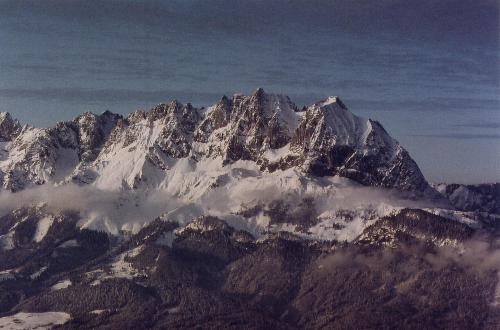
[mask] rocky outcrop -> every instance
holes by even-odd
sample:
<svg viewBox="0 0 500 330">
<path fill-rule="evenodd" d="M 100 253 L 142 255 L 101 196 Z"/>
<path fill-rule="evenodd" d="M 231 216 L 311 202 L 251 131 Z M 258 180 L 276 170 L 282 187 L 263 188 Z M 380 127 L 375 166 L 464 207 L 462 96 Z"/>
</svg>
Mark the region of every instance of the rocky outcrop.
<svg viewBox="0 0 500 330">
<path fill-rule="evenodd" d="M 122 117 L 122 116 L 107 111 L 100 115 L 87 112 L 77 117 L 73 122 L 77 131 L 78 136 L 79 156 L 82 161 L 87 162 L 94 160 L 99 154 L 102 148 L 113 129 Z"/>
<path fill-rule="evenodd" d="M 13 140 L 20 132 L 21 130 L 21 126 L 17 120 L 14 120 L 8 112 L 1 112 L 0 115 L 0 142 L 5 142 Z"/>
</svg>

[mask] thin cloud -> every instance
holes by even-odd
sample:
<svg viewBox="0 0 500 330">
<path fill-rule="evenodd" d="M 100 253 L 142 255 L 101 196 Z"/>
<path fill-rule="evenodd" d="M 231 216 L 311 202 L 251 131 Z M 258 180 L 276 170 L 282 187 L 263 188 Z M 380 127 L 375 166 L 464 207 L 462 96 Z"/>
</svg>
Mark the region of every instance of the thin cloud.
<svg viewBox="0 0 500 330">
<path fill-rule="evenodd" d="M 121 89 L 98 89 L 72 88 L 41 88 L 37 89 L 25 88 L 5 88 L 0 90 L 0 97 L 11 98 L 28 98 L 40 100 L 46 100 L 92 102 L 98 101 L 105 102 L 122 102 L 126 101 L 155 102 L 166 102 L 174 99 L 200 101 L 212 102 L 220 98 L 223 93 L 209 93 L 189 91 L 164 90 L 156 91 Z"/>
<path fill-rule="evenodd" d="M 475 122 L 477 123 L 473 123 L 459 124 L 453 126 L 456 127 L 471 128 L 488 129 L 499 129 L 500 127 L 500 123 L 496 122 Z"/>
<path fill-rule="evenodd" d="M 456 139 L 470 140 L 483 139 L 500 139 L 500 134 L 481 134 L 461 133 L 450 133 L 446 134 L 418 134 L 410 135 L 408 136 L 419 137 L 430 137 L 435 138 Z"/>
</svg>

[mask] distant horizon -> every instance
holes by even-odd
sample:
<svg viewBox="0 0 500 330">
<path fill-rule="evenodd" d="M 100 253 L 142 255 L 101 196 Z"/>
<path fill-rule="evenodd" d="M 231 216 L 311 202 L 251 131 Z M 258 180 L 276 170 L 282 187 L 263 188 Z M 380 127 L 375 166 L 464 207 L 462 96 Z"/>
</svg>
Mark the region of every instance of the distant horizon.
<svg viewBox="0 0 500 330">
<path fill-rule="evenodd" d="M 21 122 L 38 127 L 49 127 L 60 121 L 69 120 L 86 111 L 101 113 L 107 110 L 123 115 L 174 99 L 197 106 L 210 106 L 224 95 L 249 94 L 260 86 L 268 93 L 288 95 L 298 106 L 307 105 L 330 96 L 339 96 L 354 114 L 379 121 L 389 133 L 408 150 L 430 182 L 467 183 L 500 182 L 500 129 L 499 2 L 492 0 L 453 0 L 412 2 L 383 0 L 379 2 L 363 1 L 355 2 L 316 0 L 311 1 L 279 0 L 268 2 L 259 0 L 177 1 L 87 1 L 79 0 L 17 1 L 0 1 L 0 111 L 9 112 Z"/>
</svg>

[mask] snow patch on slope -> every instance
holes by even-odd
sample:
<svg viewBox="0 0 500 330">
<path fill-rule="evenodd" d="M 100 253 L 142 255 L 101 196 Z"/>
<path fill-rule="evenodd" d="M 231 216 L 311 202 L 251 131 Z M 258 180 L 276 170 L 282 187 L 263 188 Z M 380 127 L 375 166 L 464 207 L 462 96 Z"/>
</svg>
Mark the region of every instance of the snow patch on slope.
<svg viewBox="0 0 500 330">
<path fill-rule="evenodd" d="M 14 231 L 10 231 L 9 233 L 0 236 L 0 248 L 2 248 L 4 250 L 11 250 L 15 247 L 13 238 L 14 236 Z"/>
<path fill-rule="evenodd" d="M 41 242 L 47 233 L 51 226 L 54 220 L 54 217 L 50 216 L 46 216 L 48 217 L 44 217 L 38 221 L 37 228 L 35 233 L 32 240 L 38 243 Z"/>
<path fill-rule="evenodd" d="M 62 281 L 61 281 L 55 284 L 50 288 L 55 291 L 67 288 L 72 285 L 72 284 L 71 280 L 67 279 Z"/>
<path fill-rule="evenodd" d="M 481 222 L 476 219 L 477 215 L 473 212 L 466 212 L 446 209 L 436 208 L 424 208 L 423 210 L 436 215 L 452 220 L 462 223 L 472 228 L 477 229 L 481 227 Z"/>
<path fill-rule="evenodd" d="M 39 269 L 39 270 L 32 274 L 30 276 L 31 279 L 34 280 L 40 277 L 48 268 L 47 266 L 44 266 Z"/>
<path fill-rule="evenodd" d="M 65 323 L 71 319 L 70 314 L 62 312 L 54 312 L 32 313 L 27 313 L 21 312 L 13 315 L 0 318 L 0 329 L 10 329 L 14 330 L 29 329 L 49 329 L 56 325 L 61 325 Z"/>
<path fill-rule="evenodd" d="M 143 251 L 144 247 L 142 245 L 129 251 L 119 254 L 112 262 L 109 266 L 109 270 L 105 270 L 99 269 L 85 273 L 86 277 L 91 280 L 94 280 L 89 284 L 93 286 L 101 284 L 103 280 L 114 278 L 118 278 L 133 279 L 140 276 L 145 276 L 146 274 L 134 268 L 133 264 L 125 260 L 127 258 L 132 258 L 137 256 Z"/>
<path fill-rule="evenodd" d="M 14 270 L 12 269 L 7 269 L 9 270 L 0 271 L 0 282 L 7 280 L 14 279 L 15 279 Z"/>
</svg>

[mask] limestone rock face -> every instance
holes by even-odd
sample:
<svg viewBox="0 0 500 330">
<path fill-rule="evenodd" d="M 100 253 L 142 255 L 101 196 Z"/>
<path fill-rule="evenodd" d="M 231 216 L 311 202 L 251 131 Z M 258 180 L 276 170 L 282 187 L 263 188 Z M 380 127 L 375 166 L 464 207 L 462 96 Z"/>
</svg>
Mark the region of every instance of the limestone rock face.
<svg viewBox="0 0 500 330">
<path fill-rule="evenodd" d="M 0 115 L 0 142 L 3 142 L 10 141 L 14 138 L 20 133 L 21 127 L 18 121 L 13 119 L 10 114 L 11 113 L 5 112 L 1 112 Z"/>
</svg>

